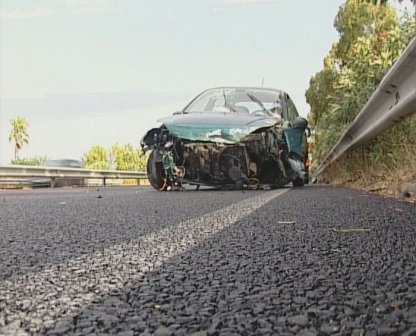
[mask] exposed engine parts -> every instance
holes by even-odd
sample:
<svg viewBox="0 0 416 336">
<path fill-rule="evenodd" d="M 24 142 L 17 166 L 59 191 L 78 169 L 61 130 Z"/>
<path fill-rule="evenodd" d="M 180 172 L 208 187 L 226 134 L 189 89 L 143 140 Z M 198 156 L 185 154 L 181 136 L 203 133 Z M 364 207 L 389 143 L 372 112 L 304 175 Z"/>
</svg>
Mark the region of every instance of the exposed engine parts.
<svg viewBox="0 0 416 336">
<path fill-rule="evenodd" d="M 163 127 L 151 130 L 147 135 L 147 145 L 152 148 L 152 152 L 147 169 L 153 170 L 153 176 L 162 176 L 163 184 L 159 189 L 163 190 L 175 186 L 180 186 L 184 183 L 231 187 L 258 186 L 265 184 L 275 187 L 282 186 L 292 179 L 294 174 L 300 174 L 304 163 L 298 158 L 290 157 L 282 128 L 278 127 L 261 129 L 248 135 L 245 139 L 237 143 L 225 143 L 200 141 L 196 142 L 178 138 L 172 135 L 167 128 Z M 148 176 L 152 177 L 152 170 Z M 161 181 L 156 181 L 159 186 Z"/>
<path fill-rule="evenodd" d="M 185 178 L 198 181 L 209 181 L 212 183 L 225 182 L 229 180 L 234 181 L 243 180 L 247 180 L 248 173 L 248 160 L 244 145 L 229 145 L 207 144 L 198 143 L 196 144 L 184 144 L 183 149 L 183 165 L 187 171 Z"/>
</svg>

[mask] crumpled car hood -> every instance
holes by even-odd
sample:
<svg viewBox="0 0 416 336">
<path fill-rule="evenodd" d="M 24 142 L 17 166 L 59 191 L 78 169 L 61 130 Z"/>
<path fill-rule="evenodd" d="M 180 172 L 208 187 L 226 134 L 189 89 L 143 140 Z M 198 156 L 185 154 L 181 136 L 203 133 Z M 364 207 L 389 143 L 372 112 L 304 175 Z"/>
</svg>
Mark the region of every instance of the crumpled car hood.
<svg viewBox="0 0 416 336">
<path fill-rule="evenodd" d="M 279 122 L 277 119 L 266 116 L 251 116 L 246 114 L 230 113 L 189 113 L 163 118 L 158 121 L 163 123 L 172 134 L 180 138 L 195 141 L 206 141 L 232 144 L 241 141 L 252 132 L 262 128 L 272 127 Z"/>
</svg>

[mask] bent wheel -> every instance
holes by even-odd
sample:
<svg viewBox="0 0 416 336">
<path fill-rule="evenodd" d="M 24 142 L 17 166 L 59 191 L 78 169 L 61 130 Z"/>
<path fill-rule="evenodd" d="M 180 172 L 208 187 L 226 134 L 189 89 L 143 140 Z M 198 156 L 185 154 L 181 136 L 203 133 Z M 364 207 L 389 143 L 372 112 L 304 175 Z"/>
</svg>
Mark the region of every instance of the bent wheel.
<svg viewBox="0 0 416 336">
<path fill-rule="evenodd" d="M 298 177 L 292 181 L 293 186 L 296 187 L 303 187 L 304 185 L 305 184 L 303 179 Z"/>
<path fill-rule="evenodd" d="M 153 188 L 157 190 L 163 191 L 167 190 L 168 183 L 166 183 L 165 174 L 161 160 L 160 154 L 153 149 L 149 156 L 147 163 L 147 175 L 150 183 Z"/>
</svg>

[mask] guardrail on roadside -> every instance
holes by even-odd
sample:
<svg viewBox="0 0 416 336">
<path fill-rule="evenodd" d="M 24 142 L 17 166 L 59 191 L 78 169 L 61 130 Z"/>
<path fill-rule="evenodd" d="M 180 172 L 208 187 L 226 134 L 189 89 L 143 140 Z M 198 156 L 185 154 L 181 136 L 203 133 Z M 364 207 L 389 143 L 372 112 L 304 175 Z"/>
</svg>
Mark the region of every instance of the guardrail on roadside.
<svg viewBox="0 0 416 336">
<path fill-rule="evenodd" d="M 379 135 L 383 132 L 408 116 L 416 112 L 416 38 L 413 38 L 403 53 L 390 69 L 381 82 L 369 100 L 351 124 L 314 173 L 315 177 L 320 174 L 331 164 L 349 149 L 363 144 Z"/>
<path fill-rule="evenodd" d="M 12 165 L 8 166 L 0 166 L 0 178 L 51 178 L 51 187 L 54 187 L 56 179 L 64 178 L 87 179 L 101 179 L 103 182 L 105 186 L 108 179 L 137 179 L 135 180 L 147 179 L 147 175 L 145 172 L 131 171 L 107 170 L 93 170 L 77 168 L 51 167 L 28 166 L 22 165 Z"/>
</svg>

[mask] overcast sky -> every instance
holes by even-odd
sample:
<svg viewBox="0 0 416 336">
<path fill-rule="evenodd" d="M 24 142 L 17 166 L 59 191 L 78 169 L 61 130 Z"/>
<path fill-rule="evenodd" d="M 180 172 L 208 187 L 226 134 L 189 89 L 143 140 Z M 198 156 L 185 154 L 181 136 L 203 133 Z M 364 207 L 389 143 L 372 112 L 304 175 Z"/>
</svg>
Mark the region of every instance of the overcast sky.
<svg viewBox="0 0 416 336">
<path fill-rule="evenodd" d="M 10 119 L 23 115 L 29 122 L 30 143 L 21 151 L 21 157 L 44 156 L 51 158 L 80 158 L 92 145 L 99 144 L 109 147 L 116 143 L 137 145 L 146 130 L 158 124 L 156 120 L 183 108 L 191 98 L 204 89 L 225 85 L 248 86 L 264 86 L 284 89 L 290 94 L 302 116 L 306 116 L 310 109 L 303 97 L 311 76 L 322 68 L 322 60 L 338 37 L 332 23 L 342 0 L 0 0 L 0 164 L 9 163 L 13 155 L 13 145 L 9 143 Z M 410 6 L 406 1 L 401 7 Z"/>
</svg>

